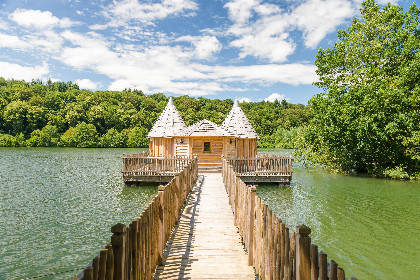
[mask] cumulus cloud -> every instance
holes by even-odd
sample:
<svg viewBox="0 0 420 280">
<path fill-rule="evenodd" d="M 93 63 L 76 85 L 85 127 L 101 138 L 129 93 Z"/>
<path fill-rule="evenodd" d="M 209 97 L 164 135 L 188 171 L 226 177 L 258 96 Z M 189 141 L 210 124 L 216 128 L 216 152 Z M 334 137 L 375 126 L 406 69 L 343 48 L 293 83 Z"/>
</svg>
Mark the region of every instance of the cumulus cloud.
<svg viewBox="0 0 420 280">
<path fill-rule="evenodd" d="M 57 27 L 67 28 L 79 23 L 70 20 L 69 18 L 64 18 L 60 19 L 52 15 L 52 13 L 48 11 L 32 10 L 21 9 L 18 8 L 10 15 L 10 19 L 14 21 L 18 24 L 25 27 L 32 27 L 36 28 L 41 29 Z"/>
<path fill-rule="evenodd" d="M 219 41 L 215 36 L 183 36 L 179 38 L 175 41 L 179 42 L 183 41 L 190 42 L 194 45 L 195 49 L 195 56 L 200 59 L 207 59 L 211 58 L 214 54 L 218 53 L 222 49 L 222 45 Z"/>
<path fill-rule="evenodd" d="M 61 35 L 71 42 L 73 46 L 64 48 L 59 59 L 70 66 L 91 71 L 105 75 L 113 80 L 109 88 L 114 90 L 128 88 L 136 88 L 148 93 L 153 92 L 164 92 L 176 94 L 205 95 L 226 91 L 243 91 L 243 88 L 233 88 L 229 86 L 229 82 L 259 83 L 265 85 L 271 83 L 283 82 L 289 84 L 310 84 L 316 80 L 315 66 L 310 64 L 291 64 L 279 65 L 275 64 L 244 66 L 212 66 L 193 62 L 196 56 L 195 52 L 179 46 L 152 46 L 136 51 L 129 46 L 121 45 L 118 50 L 113 49 L 106 39 L 94 34 L 87 35 L 66 31 Z"/>
<path fill-rule="evenodd" d="M 294 53 L 297 47 L 295 39 L 291 37 L 291 33 L 297 30 L 301 33 L 306 47 L 315 48 L 326 35 L 336 30 L 338 26 L 342 24 L 348 19 L 355 15 L 357 11 L 349 0 L 308 0 L 300 4 L 294 5 L 291 9 L 286 11 L 281 9 L 279 5 L 263 3 L 261 0 L 231 0 L 223 6 L 228 9 L 229 18 L 233 23 L 227 33 L 236 37 L 229 45 L 240 50 L 240 59 L 248 56 L 252 56 L 265 59 L 277 63 L 286 61 L 290 55 Z"/>
<path fill-rule="evenodd" d="M 266 102 L 275 102 L 276 100 L 279 101 L 286 100 L 285 95 L 283 94 L 276 93 L 272 93 L 272 94 L 263 100 Z"/>
<path fill-rule="evenodd" d="M 0 77 L 3 77 L 7 79 L 15 79 L 20 80 L 22 79 L 26 81 L 30 81 L 33 79 L 45 79 L 45 77 L 49 72 L 49 66 L 45 63 L 41 66 L 36 66 L 32 67 L 22 66 L 18 64 L 6 62 L 0 62 Z"/>
<path fill-rule="evenodd" d="M 84 89 L 93 90 L 97 89 L 100 84 L 99 82 L 95 82 L 90 80 L 91 79 L 78 79 L 74 82 L 77 84 L 78 84 L 79 88 Z"/>
<path fill-rule="evenodd" d="M 11 35 L 5 34 L 1 34 L 0 32 L 0 47 L 4 47 L 16 49 L 25 49 L 31 46 L 30 45 L 26 42 L 21 40 L 19 37 Z"/>
</svg>

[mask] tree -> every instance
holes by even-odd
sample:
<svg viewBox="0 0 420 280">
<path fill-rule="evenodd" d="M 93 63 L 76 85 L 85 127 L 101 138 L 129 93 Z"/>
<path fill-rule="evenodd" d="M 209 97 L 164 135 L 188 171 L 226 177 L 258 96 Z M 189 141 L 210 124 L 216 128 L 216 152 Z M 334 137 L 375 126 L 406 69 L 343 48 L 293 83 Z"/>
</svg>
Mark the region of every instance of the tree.
<svg viewBox="0 0 420 280">
<path fill-rule="evenodd" d="M 98 146 L 98 136 L 96 128 L 93 124 L 87 124 L 84 122 L 77 124 L 75 128 L 71 127 L 63 134 L 62 139 L 64 145 L 70 147 L 86 148 L 87 147 L 94 147 Z"/>
<path fill-rule="evenodd" d="M 127 140 L 128 147 L 140 147 L 144 148 L 148 147 L 149 143 L 149 141 L 147 137 L 148 132 L 146 128 L 142 127 L 135 127 L 129 131 L 128 134 L 128 142 Z"/>
<path fill-rule="evenodd" d="M 310 102 L 313 119 L 301 139 L 297 155 L 312 162 L 325 164 L 346 172 L 353 171 L 381 175 L 385 175 L 388 171 L 396 168 L 410 174 L 414 174 L 420 171 L 419 151 L 420 111 L 420 28 L 419 17 L 420 11 L 413 3 L 406 14 L 399 6 L 389 4 L 382 9 L 372 0 L 363 2 L 361 10 L 362 19 L 354 18 L 351 26 L 346 30 L 338 30 L 338 41 L 332 49 L 319 49 L 315 63 L 319 80 L 316 84 L 323 92 L 313 97 Z"/>
<path fill-rule="evenodd" d="M 124 133 L 119 133 L 116 129 L 112 128 L 108 130 L 106 134 L 102 135 L 101 139 L 100 140 L 100 146 L 106 148 L 110 148 L 125 147 L 127 142 L 127 135 Z"/>
</svg>

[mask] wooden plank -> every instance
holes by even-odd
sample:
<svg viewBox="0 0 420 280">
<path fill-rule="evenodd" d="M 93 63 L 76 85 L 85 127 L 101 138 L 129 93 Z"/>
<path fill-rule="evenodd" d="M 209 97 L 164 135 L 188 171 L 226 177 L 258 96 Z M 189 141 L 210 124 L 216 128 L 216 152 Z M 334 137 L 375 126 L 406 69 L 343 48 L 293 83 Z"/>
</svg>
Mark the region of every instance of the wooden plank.
<svg viewBox="0 0 420 280">
<path fill-rule="evenodd" d="M 181 218 L 175 229 L 175 233 L 168 244 L 164 264 L 155 272 L 155 279 L 256 279 L 253 267 L 248 265 L 248 257 L 244 250 L 241 240 L 233 221 L 233 215 L 223 183 L 221 174 L 207 174 L 201 176 L 186 204 L 181 214 Z"/>
</svg>

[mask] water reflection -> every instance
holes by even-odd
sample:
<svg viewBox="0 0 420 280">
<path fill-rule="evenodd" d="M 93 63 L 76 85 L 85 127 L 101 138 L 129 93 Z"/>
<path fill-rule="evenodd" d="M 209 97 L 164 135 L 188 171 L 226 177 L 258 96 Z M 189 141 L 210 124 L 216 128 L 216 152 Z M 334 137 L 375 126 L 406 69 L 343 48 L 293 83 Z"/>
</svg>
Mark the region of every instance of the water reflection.
<svg viewBox="0 0 420 280">
<path fill-rule="evenodd" d="M 346 270 L 346 274 L 355 276 L 359 279 L 420 279 L 420 270 L 418 264 L 420 260 L 420 241 L 418 234 L 420 227 L 418 220 L 420 216 L 419 204 L 420 200 L 420 182 L 396 181 L 366 177 L 348 176 L 337 174 L 328 173 L 319 168 L 305 168 L 295 165 L 292 185 L 288 188 L 273 186 L 261 186 L 257 188 L 257 194 L 266 201 L 277 215 L 290 227 L 303 223 L 311 227 L 312 231 L 311 235 L 313 242 L 319 245 L 321 250 L 325 251 Z"/>
</svg>

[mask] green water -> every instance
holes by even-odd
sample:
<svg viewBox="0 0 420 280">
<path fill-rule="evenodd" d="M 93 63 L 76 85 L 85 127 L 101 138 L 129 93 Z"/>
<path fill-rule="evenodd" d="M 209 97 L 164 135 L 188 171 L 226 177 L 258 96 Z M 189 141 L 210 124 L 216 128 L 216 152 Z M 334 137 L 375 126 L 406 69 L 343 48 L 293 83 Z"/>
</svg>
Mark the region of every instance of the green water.
<svg viewBox="0 0 420 280">
<path fill-rule="evenodd" d="M 31 277 L 83 267 L 110 241 L 110 227 L 117 222 L 127 223 L 139 215 L 142 209 L 157 192 L 157 186 L 125 187 L 121 177 L 121 157 L 123 153 L 132 153 L 140 150 L 120 149 L 67 149 L 39 148 L 35 149 L 17 148 L 0 148 L 0 279 L 18 279 Z M 41 279 L 67 279 L 78 272 L 71 272 Z"/>
<path fill-rule="evenodd" d="M 52 149 L 0 148 L 0 279 L 18 279 L 83 267 L 109 242 L 109 227 L 118 222 L 127 223 L 139 215 L 142 209 L 157 192 L 157 186 L 125 187 L 121 177 L 121 154 L 139 152 L 139 149 Z M 301 167 L 296 164 L 292 187 L 259 186 L 258 193 L 291 228 L 303 222 L 312 228 L 312 240 L 351 275 L 360 279 L 420 279 L 420 224 L 419 220 L 420 182 L 395 181 L 347 176 L 327 173 L 320 169 Z M 41 279 L 68 279 L 77 273 L 71 272 Z M 287 150 L 270 150 L 271 153 L 290 154 Z"/>
<path fill-rule="evenodd" d="M 282 187 L 265 185 L 257 188 L 257 193 L 283 221 L 292 228 L 303 223 L 312 228 L 311 241 L 316 244 L 343 268 L 348 276 L 353 276 L 359 279 L 420 279 L 420 182 L 400 181 L 363 177 L 349 176 L 328 173 L 319 168 L 304 168 L 295 163 L 292 187 Z M 291 154 L 286 150 L 269 152 L 279 154 Z"/>
</svg>

